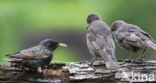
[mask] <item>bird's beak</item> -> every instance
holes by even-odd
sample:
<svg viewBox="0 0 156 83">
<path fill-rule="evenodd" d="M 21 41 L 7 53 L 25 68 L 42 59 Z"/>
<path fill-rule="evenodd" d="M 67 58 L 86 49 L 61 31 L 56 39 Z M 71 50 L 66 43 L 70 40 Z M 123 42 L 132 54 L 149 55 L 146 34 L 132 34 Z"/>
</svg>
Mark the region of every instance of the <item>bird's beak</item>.
<svg viewBox="0 0 156 83">
<path fill-rule="evenodd" d="M 60 47 L 64 47 L 64 48 L 69 46 L 65 45 L 67 44 L 59 43 L 58 46 Z"/>
</svg>

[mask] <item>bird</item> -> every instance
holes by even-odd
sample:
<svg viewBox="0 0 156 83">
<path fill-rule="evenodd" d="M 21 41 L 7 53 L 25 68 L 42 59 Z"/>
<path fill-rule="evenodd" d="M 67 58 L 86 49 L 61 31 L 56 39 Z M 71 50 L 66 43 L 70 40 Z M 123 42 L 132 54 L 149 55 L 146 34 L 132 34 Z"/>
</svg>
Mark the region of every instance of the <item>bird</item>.
<svg viewBox="0 0 156 83">
<path fill-rule="evenodd" d="M 90 61 L 90 66 L 94 67 L 93 66 L 93 64 L 95 60 L 99 57 L 103 59 L 105 63 L 107 69 L 116 69 L 120 68 L 120 66 L 117 62 L 117 60 L 115 54 L 115 46 L 111 30 L 109 26 L 105 23 L 102 20 L 100 16 L 96 13 L 92 13 L 88 15 L 87 20 L 87 25 L 88 23 L 87 30 L 87 36 L 86 34 L 87 45 L 91 54 L 94 58 Z"/>
<path fill-rule="evenodd" d="M 118 20 L 114 22 L 113 21 L 111 28 L 111 29 L 115 36 L 117 43 L 118 41 L 119 46 L 125 49 L 129 52 L 130 52 L 129 62 L 130 61 L 132 61 L 132 57 L 134 54 L 135 53 L 142 50 L 142 51 L 141 55 L 136 59 L 138 60 L 142 60 L 144 58 L 144 54 L 146 50 L 146 49 L 151 48 L 155 50 L 156 50 L 156 44 L 155 40 L 153 40 L 151 36 L 146 32 L 142 30 L 139 26 L 131 24 L 129 24 L 125 22 L 122 20 Z"/>
<path fill-rule="evenodd" d="M 37 70 L 37 72 L 41 73 L 42 71 L 42 67 L 44 67 L 46 65 L 50 64 L 51 61 L 53 57 L 53 53 L 57 47 L 67 47 L 67 45 L 59 42 L 53 39 L 44 39 L 46 40 L 42 40 L 39 44 L 39 45 L 26 49 L 25 49 L 13 54 L 11 54 L 5 55 L 9 57 L 8 59 L 3 59 L 3 61 L 8 61 L 12 63 L 13 64 L 14 64 L 24 67 Z"/>
</svg>

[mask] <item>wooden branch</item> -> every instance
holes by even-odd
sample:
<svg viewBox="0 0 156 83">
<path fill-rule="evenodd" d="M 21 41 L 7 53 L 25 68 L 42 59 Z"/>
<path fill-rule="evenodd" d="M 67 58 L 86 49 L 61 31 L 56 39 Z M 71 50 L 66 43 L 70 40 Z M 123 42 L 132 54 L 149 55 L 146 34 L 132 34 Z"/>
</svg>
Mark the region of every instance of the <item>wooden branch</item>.
<svg viewBox="0 0 156 83">
<path fill-rule="evenodd" d="M 122 83 L 129 82 L 127 83 L 136 82 L 145 82 L 143 83 L 150 82 L 156 82 L 156 61 L 152 60 L 148 60 L 144 61 L 134 61 L 131 63 L 130 63 L 122 61 L 117 62 L 121 65 L 121 67 L 120 69 L 112 70 L 106 69 L 103 61 L 96 61 L 94 64 L 94 68 L 90 67 L 88 64 L 88 62 L 71 62 L 67 63 L 59 62 L 54 62 L 46 67 L 43 68 L 43 73 L 38 73 L 34 71 L 24 71 L 20 69 L 14 67 L 4 66 L 0 66 L 0 81 L 4 83 L 16 83 L 14 82 L 21 83 L 44 83 L 71 83 L 75 82 L 80 83 L 90 82 L 95 83 L 102 83 L 106 82 L 110 83 L 113 82 Z"/>
</svg>

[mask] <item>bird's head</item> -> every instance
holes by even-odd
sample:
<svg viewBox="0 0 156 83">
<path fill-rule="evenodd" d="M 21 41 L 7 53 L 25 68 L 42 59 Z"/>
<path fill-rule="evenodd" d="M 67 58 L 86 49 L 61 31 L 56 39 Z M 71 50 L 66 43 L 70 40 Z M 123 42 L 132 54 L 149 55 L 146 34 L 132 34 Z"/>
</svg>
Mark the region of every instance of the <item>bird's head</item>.
<svg viewBox="0 0 156 83">
<path fill-rule="evenodd" d="M 121 20 L 118 20 L 114 22 L 111 27 L 112 32 L 116 31 L 118 28 L 124 24 L 125 24 L 125 22 Z"/>
<path fill-rule="evenodd" d="M 88 14 L 87 21 L 88 25 L 89 24 L 96 20 L 101 20 L 100 16 L 98 14 L 94 13 L 93 13 L 89 15 Z"/>
<path fill-rule="evenodd" d="M 59 42 L 55 40 L 51 39 L 44 39 L 46 40 L 42 40 L 39 45 L 40 45 L 50 50 L 54 50 L 53 51 L 58 47 L 67 47 L 67 45 Z"/>
</svg>

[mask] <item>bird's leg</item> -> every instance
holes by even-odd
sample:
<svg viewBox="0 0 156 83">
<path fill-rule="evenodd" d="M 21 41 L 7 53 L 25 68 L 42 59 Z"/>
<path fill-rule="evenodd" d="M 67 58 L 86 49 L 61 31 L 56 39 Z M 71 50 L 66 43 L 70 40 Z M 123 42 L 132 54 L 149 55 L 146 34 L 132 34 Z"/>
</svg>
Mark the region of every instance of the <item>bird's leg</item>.
<svg viewBox="0 0 156 83">
<path fill-rule="evenodd" d="M 140 60 L 144 58 L 144 54 L 146 50 L 144 49 L 142 53 L 137 59 L 138 60 Z"/>
<path fill-rule="evenodd" d="M 42 71 L 41 67 L 38 67 L 37 70 L 38 73 L 42 73 Z"/>
<path fill-rule="evenodd" d="M 132 52 L 130 52 L 129 61 L 130 62 L 132 62 L 132 57 L 134 53 Z"/>
<path fill-rule="evenodd" d="M 89 65 L 92 67 L 93 67 L 93 64 L 97 57 L 96 56 L 91 60 Z"/>
</svg>

